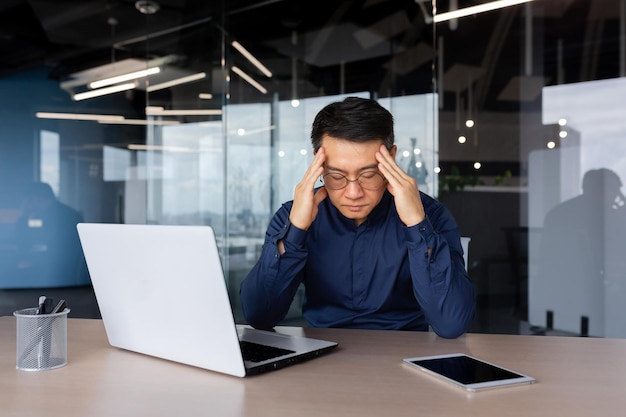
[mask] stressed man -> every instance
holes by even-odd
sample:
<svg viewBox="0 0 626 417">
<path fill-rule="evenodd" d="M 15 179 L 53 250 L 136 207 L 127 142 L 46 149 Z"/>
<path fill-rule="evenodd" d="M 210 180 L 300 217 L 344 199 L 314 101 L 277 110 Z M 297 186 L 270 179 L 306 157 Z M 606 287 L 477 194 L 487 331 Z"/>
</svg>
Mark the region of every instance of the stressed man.
<svg viewBox="0 0 626 417">
<path fill-rule="evenodd" d="M 415 180 L 404 172 L 395 160 L 393 116 L 374 100 L 350 97 L 342 101 L 329 104 L 318 113 L 313 123 L 311 138 L 315 157 L 295 190 L 293 200 L 283 204 L 273 217 L 267 230 L 261 257 L 241 285 L 241 298 L 244 314 L 248 323 L 257 328 L 271 329 L 284 318 L 300 284 L 304 282 L 305 294 L 303 316 L 311 326 L 411 330 L 427 330 L 429 325 L 441 337 L 454 338 L 464 333 L 472 321 L 475 309 L 475 291 L 465 269 L 458 227 L 448 210 L 440 203 L 419 191 Z M 323 187 L 314 188 L 318 178 L 322 179 Z"/>
</svg>

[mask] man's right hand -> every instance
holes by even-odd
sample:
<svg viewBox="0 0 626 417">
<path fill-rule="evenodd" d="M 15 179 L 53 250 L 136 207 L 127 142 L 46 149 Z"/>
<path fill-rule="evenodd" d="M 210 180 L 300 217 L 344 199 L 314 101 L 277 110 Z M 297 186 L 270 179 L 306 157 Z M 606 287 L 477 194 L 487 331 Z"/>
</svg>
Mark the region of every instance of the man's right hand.
<svg viewBox="0 0 626 417">
<path fill-rule="evenodd" d="M 327 190 L 323 187 L 319 189 L 315 194 L 314 189 L 317 179 L 323 174 L 323 164 L 325 160 L 325 152 L 322 146 L 315 155 L 314 159 L 301 180 L 295 188 L 293 203 L 290 213 L 289 220 L 291 224 L 300 229 L 307 230 L 315 219 L 317 215 L 320 202 L 324 200 L 328 195 Z M 285 251 L 283 242 L 279 239 L 278 244 L 279 253 L 282 255 Z"/>
<path fill-rule="evenodd" d="M 291 224 L 302 230 L 307 230 L 317 216 L 318 210 L 318 206 L 327 196 L 327 190 L 321 187 L 316 194 L 314 191 L 315 184 L 317 180 L 323 173 L 323 165 L 325 161 L 325 152 L 323 147 L 317 151 L 311 164 L 305 173 L 302 179 L 295 188 L 294 198 L 292 207 L 289 218 Z"/>
</svg>

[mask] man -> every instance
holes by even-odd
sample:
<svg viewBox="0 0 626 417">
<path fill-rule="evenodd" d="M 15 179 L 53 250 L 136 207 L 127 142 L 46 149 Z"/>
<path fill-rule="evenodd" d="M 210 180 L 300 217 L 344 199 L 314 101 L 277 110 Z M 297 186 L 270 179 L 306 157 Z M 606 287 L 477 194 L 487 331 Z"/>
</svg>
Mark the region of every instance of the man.
<svg viewBox="0 0 626 417">
<path fill-rule="evenodd" d="M 453 339 L 466 331 L 474 315 L 475 305 L 474 287 L 465 270 L 457 224 L 444 206 L 418 190 L 416 182 L 396 164 L 392 115 L 374 100 L 350 97 L 342 101 L 330 104 L 320 111 L 314 121 L 311 136 L 315 157 L 295 191 L 294 199 L 281 207 L 270 221 L 260 259 L 242 283 L 241 298 L 244 314 L 249 324 L 259 328 L 272 328 L 284 318 L 300 283 L 306 287 L 302 314 L 311 326 L 382 329 L 427 330 L 429 325 L 440 336 Z M 315 190 L 315 183 L 321 176 L 324 186 Z"/>
</svg>

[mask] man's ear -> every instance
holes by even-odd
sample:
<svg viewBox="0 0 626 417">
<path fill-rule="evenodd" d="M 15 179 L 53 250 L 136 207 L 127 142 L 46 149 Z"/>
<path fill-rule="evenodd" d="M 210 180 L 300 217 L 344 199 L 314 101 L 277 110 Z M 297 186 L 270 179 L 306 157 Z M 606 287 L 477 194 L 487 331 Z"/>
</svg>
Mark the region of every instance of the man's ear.
<svg viewBox="0 0 626 417">
<path fill-rule="evenodd" d="M 393 145 L 390 151 L 390 155 L 394 158 L 395 158 L 397 150 L 397 146 L 395 145 Z"/>
</svg>

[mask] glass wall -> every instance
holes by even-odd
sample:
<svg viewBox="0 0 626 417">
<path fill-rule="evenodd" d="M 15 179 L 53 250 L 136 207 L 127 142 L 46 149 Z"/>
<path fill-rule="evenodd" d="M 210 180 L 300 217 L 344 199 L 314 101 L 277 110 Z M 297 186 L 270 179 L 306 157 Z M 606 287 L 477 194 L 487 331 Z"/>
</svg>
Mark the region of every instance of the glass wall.
<svg viewBox="0 0 626 417">
<path fill-rule="evenodd" d="M 626 0 L 540 0 L 446 20 L 446 13 L 488 1 L 369 0 L 324 2 L 239 0 L 227 2 L 173 1 L 142 9 L 129 2 L 109 2 L 107 8 L 65 8 L 63 14 L 44 2 L 17 5 L 0 11 L 1 17 L 23 16 L 22 26 L 39 25 L 48 43 L 28 44 L 16 25 L 13 36 L 2 40 L 6 58 L 0 63 L 0 203 L 0 314 L 9 314 L 42 291 L 73 291 L 77 316 L 97 316 L 89 280 L 71 224 L 77 220 L 93 222 L 211 225 L 216 231 L 236 319 L 243 322 L 237 288 L 258 257 L 269 220 L 282 203 L 293 198 L 293 190 L 313 158 L 309 137 L 312 119 L 324 105 L 347 96 L 373 97 L 394 114 L 399 164 L 417 180 L 419 189 L 447 204 L 459 224 L 462 235 L 470 238 L 467 268 L 477 288 L 478 313 L 470 331 L 626 337 L 619 301 L 626 288 L 626 270 L 620 249 L 626 226 L 622 179 L 626 177 L 624 107 L 619 99 L 626 90 Z M 56 202 L 34 210 L 31 189 L 36 180 L 49 184 Z M 97 87 L 92 82 L 141 70 L 151 73 Z M 124 91 L 83 99 L 80 94 L 126 83 Z M 301 323 L 298 295 L 285 323 Z M 48 229 L 60 215 L 53 210 L 65 212 L 70 224 Z M 27 61 L 23 51 L 33 51 Z"/>
<path fill-rule="evenodd" d="M 490 315 L 509 304 L 513 315 L 522 319 L 521 330 L 543 333 L 626 337 L 626 326 L 618 323 L 623 312 L 619 305 L 626 283 L 626 269 L 619 250 L 626 228 L 622 179 L 626 174 L 622 149 L 626 138 L 623 117 L 626 107 L 614 98 L 624 92 L 625 60 L 625 19 L 626 2 L 622 1 L 534 1 L 521 5 L 437 23 L 439 93 L 442 97 L 440 150 L 462 179 L 476 178 L 478 185 L 464 187 L 458 195 L 440 196 L 454 208 L 471 207 L 469 215 L 459 214 L 457 219 L 473 238 L 470 252 L 473 274 Z M 440 9 L 447 11 L 458 2 L 451 2 Z M 456 7 L 462 9 L 466 4 L 459 1 Z"/>
</svg>

